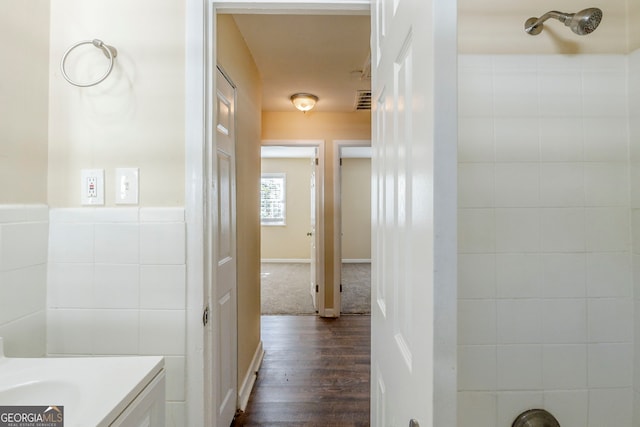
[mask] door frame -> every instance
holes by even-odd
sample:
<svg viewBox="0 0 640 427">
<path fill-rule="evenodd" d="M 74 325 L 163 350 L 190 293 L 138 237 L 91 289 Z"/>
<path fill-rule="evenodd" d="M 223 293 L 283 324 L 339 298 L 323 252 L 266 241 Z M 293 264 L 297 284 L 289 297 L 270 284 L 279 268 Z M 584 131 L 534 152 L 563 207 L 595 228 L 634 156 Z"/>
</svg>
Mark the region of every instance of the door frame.
<svg viewBox="0 0 640 427">
<path fill-rule="evenodd" d="M 342 269 L 342 205 L 341 201 L 342 191 L 342 181 L 341 154 L 342 148 L 349 147 L 371 147 L 371 140 L 335 140 L 333 153 L 334 175 L 334 250 L 334 281 L 333 285 L 334 299 L 334 308 L 336 317 L 340 316 L 342 309 L 341 301 Z"/>
<path fill-rule="evenodd" d="M 213 109 L 213 95 L 215 91 L 215 71 L 217 60 L 215 41 L 217 12 L 232 13 L 285 13 L 308 14 L 370 14 L 371 0 L 186 0 L 185 12 L 185 208 L 187 263 L 186 286 L 186 403 L 187 425 L 193 427 L 205 425 L 205 402 L 210 401 L 212 396 L 205 396 L 204 368 L 205 364 L 205 337 L 202 319 L 206 302 L 204 298 L 205 274 L 205 219 L 206 181 L 205 154 L 215 142 L 211 137 L 211 120 Z"/>
<path fill-rule="evenodd" d="M 316 189 L 316 233 L 313 237 L 316 241 L 316 283 L 318 286 L 318 291 L 316 297 L 316 308 L 318 316 L 325 316 L 326 311 L 325 294 L 325 278 L 324 261 L 325 257 L 324 246 L 325 236 L 324 213 L 324 190 L 325 140 L 310 140 L 302 139 L 300 140 L 261 140 L 261 146 L 303 147 L 311 147 L 316 148 L 318 163 L 315 177 Z"/>
</svg>

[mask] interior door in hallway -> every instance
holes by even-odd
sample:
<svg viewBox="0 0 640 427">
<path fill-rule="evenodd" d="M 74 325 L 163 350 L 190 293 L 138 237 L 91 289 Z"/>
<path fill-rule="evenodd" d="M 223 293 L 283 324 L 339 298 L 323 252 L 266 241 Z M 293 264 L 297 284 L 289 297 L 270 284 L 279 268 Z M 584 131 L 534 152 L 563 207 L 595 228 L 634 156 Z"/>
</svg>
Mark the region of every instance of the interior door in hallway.
<svg viewBox="0 0 640 427">
<path fill-rule="evenodd" d="M 455 306 L 449 306 L 451 294 L 444 301 L 446 312 L 439 306 L 442 288 L 455 295 L 455 224 L 456 220 L 455 107 L 455 16 L 456 2 L 448 0 L 375 0 L 372 6 L 373 136 L 372 183 L 372 258 L 372 422 L 372 426 L 455 426 Z M 441 336 L 440 327 L 449 328 L 449 321 L 453 327 Z M 449 375 L 441 384 L 440 371 Z M 443 354 L 443 345 L 449 352 L 453 347 L 452 354 Z M 443 83 L 452 83 L 452 87 L 444 87 Z"/>
<path fill-rule="evenodd" d="M 213 391 L 215 413 L 213 415 L 216 426 L 227 426 L 231 424 L 237 405 L 237 323 L 236 254 L 236 215 L 235 140 L 235 88 L 218 68 L 216 80 L 215 133 L 215 149 L 213 155 L 212 186 L 210 200 L 216 205 L 210 209 L 216 213 L 211 220 L 212 243 L 211 254 L 211 263 L 213 282 L 211 298 L 212 302 L 213 330 Z"/>
<path fill-rule="evenodd" d="M 319 258 L 317 252 L 319 246 L 317 243 L 317 234 L 316 229 L 318 212 L 317 211 L 317 197 L 316 172 L 318 160 L 317 159 L 317 147 L 315 156 L 311 159 L 310 164 L 311 173 L 310 174 L 310 230 L 309 234 L 310 240 L 310 293 L 312 298 L 313 306 L 316 310 L 318 309 L 317 302 L 318 286 L 319 282 L 317 277 L 318 267 L 317 262 Z"/>
</svg>

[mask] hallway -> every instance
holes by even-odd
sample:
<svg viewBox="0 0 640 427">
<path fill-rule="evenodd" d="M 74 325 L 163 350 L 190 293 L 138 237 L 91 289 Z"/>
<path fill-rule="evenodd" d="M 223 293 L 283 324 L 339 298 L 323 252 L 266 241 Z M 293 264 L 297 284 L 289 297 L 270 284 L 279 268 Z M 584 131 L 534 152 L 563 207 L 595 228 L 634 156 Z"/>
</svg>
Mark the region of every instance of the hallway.
<svg viewBox="0 0 640 427">
<path fill-rule="evenodd" d="M 370 316 L 345 316 L 335 319 L 320 318 L 315 316 L 262 316 L 262 337 L 265 349 L 265 356 L 246 411 L 235 420 L 233 426 L 342 426 L 346 427 L 369 426 L 370 330 Z"/>
</svg>

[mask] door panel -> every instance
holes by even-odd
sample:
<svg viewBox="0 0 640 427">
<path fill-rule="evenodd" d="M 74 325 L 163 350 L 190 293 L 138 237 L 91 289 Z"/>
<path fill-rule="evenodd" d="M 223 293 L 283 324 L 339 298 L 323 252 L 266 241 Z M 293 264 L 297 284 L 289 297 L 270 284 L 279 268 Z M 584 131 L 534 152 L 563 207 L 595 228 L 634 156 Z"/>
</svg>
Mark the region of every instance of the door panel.
<svg viewBox="0 0 640 427">
<path fill-rule="evenodd" d="M 212 227 L 215 250 L 213 254 L 215 283 L 213 287 L 215 324 L 214 329 L 214 356 L 216 385 L 215 390 L 216 426 L 229 426 L 237 408 L 237 348 L 236 231 L 235 172 L 235 89 L 218 69 L 217 81 L 215 167 L 215 219 Z"/>
<path fill-rule="evenodd" d="M 217 157 L 218 181 L 218 203 L 219 209 L 217 233 L 218 250 L 217 255 L 218 282 L 217 303 L 217 312 L 219 316 L 219 342 L 218 351 L 220 355 L 219 366 L 220 379 L 218 383 L 219 407 L 219 413 L 224 419 L 228 417 L 223 415 L 229 412 L 231 407 L 235 411 L 235 372 L 231 368 L 235 365 L 234 360 L 236 356 L 235 349 L 235 330 L 233 326 L 235 322 L 235 269 L 233 221 L 231 216 L 232 210 L 232 183 L 230 156 L 218 150 Z"/>
<path fill-rule="evenodd" d="M 448 369 L 455 364 L 455 351 L 445 355 L 436 337 L 442 321 L 455 323 L 455 305 L 449 305 L 456 290 L 448 293 L 444 312 L 439 304 L 440 288 L 455 289 L 455 241 L 456 214 L 455 205 L 455 98 L 455 83 L 450 92 L 438 91 L 439 79 L 436 74 L 442 66 L 435 61 L 441 43 L 435 35 L 440 27 L 439 14 L 455 14 L 455 3 L 448 0 L 374 0 L 372 11 L 373 92 L 372 225 L 373 236 L 372 301 L 372 426 L 407 426 L 413 418 L 422 426 L 455 425 L 455 410 L 442 417 L 443 408 L 435 405 L 444 389 L 455 409 L 455 376 L 445 384 L 438 384 L 435 378 L 436 369 Z M 444 44 L 455 51 L 455 24 L 444 33 L 447 37 Z M 455 346 L 455 329 L 442 339 L 448 351 Z M 455 78 L 455 61 L 446 63 L 449 68 L 445 79 Z M 446 111 L 441 122 L 436 117 L 441 107 Z M 446 356 L 445 363 L 440 367 L 441 356 Z"/>
<path fill-rule="evenodd" d="M 318 267 L 317 263 L 318 259 L 317 252 L 317 247 L 318 249 L 316 228 L 317 220 L 317 203 L 316 168 L 316 158 L 312 158 L 310 164 L 311 171 L 310 182 L 310 254 L 310 292 L 312 299 L 313 306 L 317 311 L 317 296 L 316 287 L 319 282 L 317 276 Z"/>
</svg>

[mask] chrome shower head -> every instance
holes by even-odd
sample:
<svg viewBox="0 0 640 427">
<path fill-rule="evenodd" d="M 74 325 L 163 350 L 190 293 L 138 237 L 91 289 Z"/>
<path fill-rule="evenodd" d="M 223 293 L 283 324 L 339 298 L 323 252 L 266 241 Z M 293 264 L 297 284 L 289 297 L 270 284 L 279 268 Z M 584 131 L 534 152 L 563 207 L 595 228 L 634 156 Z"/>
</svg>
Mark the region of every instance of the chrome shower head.
<svg viewBox="0 0 640 427">
<path fill-rule="evenodd" d="M 588 8 L 572 15 L 571 14 L 569 20 L 565 21 L 565 25 L 570 27 L 573 32 L 579 35 L 586 35 L 592 33 L 598 26 L 602 20 L 603 14 L 601 10 L 597 8 Z"/>
<path fill-rule="evenodd" d="M 603 14 L 601 10 L 597 8 L 588 8 L 576 13 L 566 13 L 555 11 L 551 11 L 546 13 L 539 18 L 531 17 L 525 23 L 525 32 L 531 35 L 536 35 L 543 31 L 543 22 L 550 18 L 555 18 L 566 25 L 575 33 L 579 35 L 586 35 L 592 33 L 598 26 L 602 20 Z"/>
</svg>

